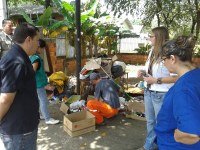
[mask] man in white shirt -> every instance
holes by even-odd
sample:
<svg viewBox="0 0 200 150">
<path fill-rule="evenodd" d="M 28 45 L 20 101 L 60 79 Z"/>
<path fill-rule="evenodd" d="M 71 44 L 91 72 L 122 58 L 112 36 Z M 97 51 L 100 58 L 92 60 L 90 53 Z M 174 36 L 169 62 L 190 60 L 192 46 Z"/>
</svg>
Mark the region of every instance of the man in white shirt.
<svg viewBox="0 0 200 150">
<path fill-rule="evenodd" d="M 8 19 L 4 19 L 2 22 L 2 25 L 3 29 L 1 33 L 0 31 L 0 59 L 6 54 L 11 47 L 12 43 L 13 29 L 13 23 L 12 21 Z"/>
</svg>

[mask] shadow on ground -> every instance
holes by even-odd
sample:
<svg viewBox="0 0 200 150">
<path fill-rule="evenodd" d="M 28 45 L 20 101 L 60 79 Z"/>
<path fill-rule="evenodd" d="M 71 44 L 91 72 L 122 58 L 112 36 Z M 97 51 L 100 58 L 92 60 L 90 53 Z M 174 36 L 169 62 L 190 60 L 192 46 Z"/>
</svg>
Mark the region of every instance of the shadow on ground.
<svg viewBox="0 0 200 150">
<path fill-rule="evenodd" d="M 70 137 L 63 129 L 62 121 L 63 119 L 63 113 L 59 111 L 60 104 L 49 105 L 49 109 L 52 117 L 61 120 L 61 123 L 56 125 L 47 125 L 42 121 L 40 122 L 38 134 L 38 150 L 94 150 L 92 149 L 99 150 L 135 150 L 142 146 L 145 138 L 146 128 L 145 122 L 126 118 L 125 116 L 121 114 L 111 119 L 107 120 L 107 125 L 99 127 L 94 131 L 77 137 Z"/>
</svg>

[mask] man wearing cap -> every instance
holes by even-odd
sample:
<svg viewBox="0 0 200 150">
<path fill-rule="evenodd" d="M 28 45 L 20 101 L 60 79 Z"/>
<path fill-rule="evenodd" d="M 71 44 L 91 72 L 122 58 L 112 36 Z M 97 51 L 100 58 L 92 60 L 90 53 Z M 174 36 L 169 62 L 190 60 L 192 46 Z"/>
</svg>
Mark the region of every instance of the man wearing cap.
<svg viewBox="0 0 200 150">
<path fill-rule="evenodd" d="M 120 89 L 112 80 L 106 79 L 101 79 L 99 73 L 92 73 L 90 76 L 90 80 L 93 85 L 95 85 L 95 92 L 94 97 L 95 95 L 95 100 L 90 100 L 87 102 L 87 106 L 90 112 L 95 116 L 96 120 L 96 124 L 102 124 L 104 120 L 103 118 L 110 118 L 118 114 L 119 109 L 120 107 L 119 96 L 118 94 Z"/>
</svg>

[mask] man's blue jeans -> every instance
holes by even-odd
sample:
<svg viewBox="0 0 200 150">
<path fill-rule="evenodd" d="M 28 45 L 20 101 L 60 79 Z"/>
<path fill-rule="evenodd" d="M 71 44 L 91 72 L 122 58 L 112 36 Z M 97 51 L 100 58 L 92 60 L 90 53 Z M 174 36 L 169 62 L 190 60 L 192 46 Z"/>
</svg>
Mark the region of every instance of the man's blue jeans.
<svg viewBox="0 0 200 150">
<path fill-rule="evenodd" d="M 44 88 L 44 87 L 40 88 L 37 88 L 37 92 L 39 100 L 39 104 L 41 113 L 45 120 L 46 121 L 47 121 L 51 118 L 50 117 L 48 110 L 48 106 L 47 102 L 48 102 L 46 91 Z"/>
<path fill-rule="evenodd" d="M 156 123 L 156 121 L 158 113 L 159 112 L 163 102 L 163 99 L 166 93 L 164 92 L 160 92 L 152 91 L 145 89 L 144 93 L 145 111 L 145 115 L 147 122 L 147 133 L 146 140 L 144 146 L 145 149 L 148 150 L 152 150 L 156 147 L 155 146 L 154 142 L 156 137 L 154 130 Z"/>
<path fill-rule="evenodd" d="M 32 132 L 24 134 L 14 135 L 6 135 L 0 134 L 0 139 L 2 143 L 3 141 L 4 146 L 5 147 L 1 149 L 10 150 L 36 150 L 37 148 L 37 132 L 38 130 L 37 129 Z"/>
</svg>

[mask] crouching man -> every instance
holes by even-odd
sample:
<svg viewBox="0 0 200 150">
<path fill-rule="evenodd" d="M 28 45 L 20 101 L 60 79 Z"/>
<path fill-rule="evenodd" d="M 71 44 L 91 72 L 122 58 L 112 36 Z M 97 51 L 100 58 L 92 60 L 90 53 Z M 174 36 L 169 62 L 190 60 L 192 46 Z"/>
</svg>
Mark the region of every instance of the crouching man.
<svg viewBox="0 0 200 150">
<path fill-rule="evenodd" d="M 99 74 L 97 73 L 92 73 L 90 76 L 90 80 L 93 85 L 95 85 L 95 92 L 94 97 L 95 95 L 95 100 L 90 100 L 87 102 L 87 106 L 90 112 L 95 116 L 96 120 L 96 124 L 104 124 L 104 117 L 106 118 L 110 118 L 118 114 L 119 109 L 120 107 L 119 96 L 118 94 L 120 89 L 118 85 L 115 84 L 112 80 L 106 79 L 101 79 Z"/>
</svg>

